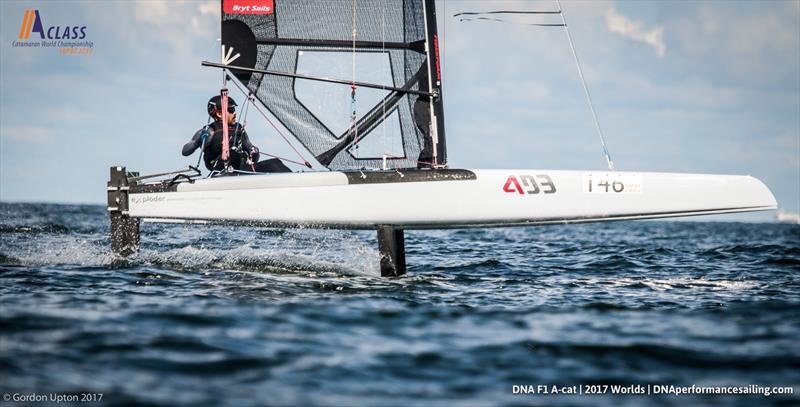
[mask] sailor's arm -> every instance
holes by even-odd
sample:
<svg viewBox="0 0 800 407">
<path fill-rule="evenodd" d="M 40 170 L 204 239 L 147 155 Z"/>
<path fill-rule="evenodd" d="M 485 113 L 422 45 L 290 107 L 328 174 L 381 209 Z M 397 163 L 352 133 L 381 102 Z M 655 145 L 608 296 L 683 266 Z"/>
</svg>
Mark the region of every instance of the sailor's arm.
<svg viewBox="0 0 800 407">
<path fill-rule="evenodd" d="M 242 146 L 243 150 L 249 155 L 254 162 L 257 162 L 260 156 L 258 148 L 252 144 L 247 135 L 246 131 L 242 130 L 241 136 L 242 142 Z"/>
<path fill-rule="evenodd" d="M 188 156 L 194 153 L 198 148 L 202 146 L 205 138 L 204 135 L 208 136 L 207 135 L 207 127 L 203 127 L 195 133 L 190 141 L 183 146 L 182 151 L 182 156 Z"/>
</svg>

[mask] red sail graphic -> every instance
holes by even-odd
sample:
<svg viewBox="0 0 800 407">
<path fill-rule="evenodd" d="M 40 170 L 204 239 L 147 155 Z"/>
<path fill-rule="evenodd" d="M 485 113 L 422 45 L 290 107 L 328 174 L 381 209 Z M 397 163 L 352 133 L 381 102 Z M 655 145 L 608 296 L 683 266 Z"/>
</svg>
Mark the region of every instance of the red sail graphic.
<svg viewBox="0 0 800 407">
<path fill-rule="evenodd" d="M 274 5 L 273 0 L 223 0 L 223 11 L 227 14 L 272 14 L 274 11 Z"/>
</svg>

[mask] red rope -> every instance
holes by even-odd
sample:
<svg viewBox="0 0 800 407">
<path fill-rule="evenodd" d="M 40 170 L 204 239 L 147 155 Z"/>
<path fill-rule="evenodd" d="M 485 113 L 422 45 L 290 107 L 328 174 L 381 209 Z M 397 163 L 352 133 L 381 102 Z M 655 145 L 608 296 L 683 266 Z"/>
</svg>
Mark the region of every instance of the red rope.
<svg viewBox="0 0 800 407">
<path fill-rule="evenodd" d="M 228 111 L 228 90 L 223 88 L 221 91 L 222 127 L 223 131 L 222 146 L 222 160 L 227 163 L 230 154 L 229 150 L 228 127 Z"/>
<path fill-rule="evenodd" d="M 263 153 L 261 154 L 267 155 L 301 165 L 303 165 L 309 168 L 312 168 L 312 165 L 303 156 L 292 144 L 288 139 L 272 121 L 268 117 L 260 108 L 257 103 L 251 103 L 262 116 L 276 131 L 284 140 L 290 147 L 300 158 L 303 162 L 303 163 L 278 157 Z M 237 88 L 244 94 L 249 96 L 249 93 L 244 91 L 240 85 L 236 81 L 232 81 Z"/>
</svg>

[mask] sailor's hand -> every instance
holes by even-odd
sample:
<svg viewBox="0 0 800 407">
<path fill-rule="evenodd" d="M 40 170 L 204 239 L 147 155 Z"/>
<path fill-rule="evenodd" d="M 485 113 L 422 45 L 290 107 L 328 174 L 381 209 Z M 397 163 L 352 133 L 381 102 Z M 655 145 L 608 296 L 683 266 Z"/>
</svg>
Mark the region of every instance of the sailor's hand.
<svg viewBox="0 0 800 407">
<path fill-rule="evenodd" d="M 209 137 L 210 139 L 210 133 L 208 129 L 208 125 L 201 130 L 200 137 L 201 143 L 204 143 Z"/>
<path fill-rule="evenodd" d="M 250 158 L 253 162 L 257 162 L 259 158 L 260 154 L 258 148 L 255 146 L 253 146 L 250 153 Z"/>
</svg>

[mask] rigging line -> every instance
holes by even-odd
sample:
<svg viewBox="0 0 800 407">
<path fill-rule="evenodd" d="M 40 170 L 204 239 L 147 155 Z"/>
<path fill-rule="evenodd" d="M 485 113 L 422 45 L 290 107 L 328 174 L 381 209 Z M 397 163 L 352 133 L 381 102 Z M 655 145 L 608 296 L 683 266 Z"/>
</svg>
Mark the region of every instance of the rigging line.
<svg viewBox="0 0 800 407">
<path fill-rule="evenodd" d="M 249 95 L 246 95 L 246 101 L 244 107 L 244 111 L 242 119 L 243 124 L 242 125 L 243 129 L 247 127 L 247 118 L 249 111 L 249 107 L 250 103 L 253 103 L 253 97 L 251 92 Z"/>
<path fill-rule="evenodd" d="M 263 152 L 259 152 L 259 154 L 279 159 L 285 161 L 295 164 L 303 166 L 305 165 L 305 163 L 297 161 L 283 157 Z"/>
<path fill-rule="evenodd" d="M 496 18 L 482 17 L 478 17 L 474 18 L 460 18 L 458 22 L 475 22 L 482 21 L 499 22 L 508 24 L 521 25 L 532 26 L 555 27 L 566 26 L 563 24 L 541 23 L 523 23 L 511 21 L 508 21 Z"/>
<path fill-rule="evenodd" d="M 196 167 L 198 167 L 198 169 L 203 156 L 203 148 L 205 144 L 205 138 L 203 138 L 203 140 L 201 144 L 200 153 L 197 160 Z"/>
<path fill-rule="evenodd" d="M 388 151 L 387 145 L 386 128 L 387 128 L 386 121 L 386 100 L 384 96 L 381 104 L 382 108 L 382 115 L 381 119 L 382 131 L 382 136 L 384 156 L 386 156 Z M 385 54 L 385 4 L 381 8 L 382 15 L 381 16 L 381 31 L 382 29 L 381 38 L 382 45 L 381 50 L 381 55 Z"/>
<path fill-rule="evenodd" d="M 352 10 L 352 81 L 353 91 L 355 91 L 355 79 L 356 73 L 355 75 L 356 55 L 356 38 L 357 34 L 356 17 L 356 0 L 353 0 L 352 5 L 353 5 Z"/>
<path fill-rule="evenodd" d="M 353 0 L 352 17 L 352 73 L 351 96 L 351 107 L 352 111 L 351 120 L 351 131 L 357 132 L 356 123 L 357 116 L 356 109 L 356 46 L 357 26 L 356 15 L 357 0 Z M 357 160 L 359 156 L 358 145 L 358 136 L 355 132 L 355 143 L 354 147 Z"/>
<path fill-rule="evenodd" d="M 236 125 L 234 133 L 232 137 L 234 141 L 234 146 L 239 145 L 239 138 L 245 130 L 247 124 L 246 121 L 247 112 L 249 108 L 250 97 L 247 97 L 240 111 L 244 110 L 243 116 L 241 121 L 236 121 Z"/>
<path fill-rule="evenodd" d="M 562 12 L 559 5 L 559 10 L 555 11 L 503 11 L 505 10 L 498 11 L 476 12 L 460 12 L 453 15 L 453 17 L 456 17 L 464 15 L 470 15 L 493 14 L 561 14 Z"/>
<path fill-rule="evenodd" d="M 300 164 L 312 169 L 311 163 L 306 159 L 304 157 L 294 146 L 288 139 L 280 130 L 268 117 L 261 109 L 258 105 L 254 103 L 253 106 L 276 131 L 284 140 L 290 147 L 304 162 Z"/>
<path fill-rule="evenodd" d="M 202 158 L 204 154 L 204 149 L 206 141 L 207 136 L 205 135 L 204 134 L 201 141 L 200 152 L 197 163 L 195 167 L 199 167 Z M 211 122 L 211 116 L 209 115 L 206 126 L 204 126 L 203 130 L 206 131 Z"/>
<path fill-rule="evenodd" d="M 253 102 L 253 106 L 262 116 L 276 131 L 284 140 L 289 146 L 304 162 L 304 163 L 300 165 L 304 165 L 309 168 L 312 168 L 312 165 L 304 157 L 293 145 L 283 133 L 269 118 L 260 108 L 259 105 Z M 252 92 L 245 92 L 238 82 L 234 80 L 230 81 L 245 95 L 252 95 Z"/>
<path fill-rule="evenodd" d="M 596 111 L 580 65 L 579 59 L 575 50 L 573 42 L 561 7 L 560 0 L 556 0 L 559 11 L 572 53 L 574 57 L 581 82 L 590 107 L 596 129 L 597 129 L 601 144 L 609 170 L 614 171 L 614 163 L 606 146 L 604 134 L 600 125 Z"/>
</svg>

